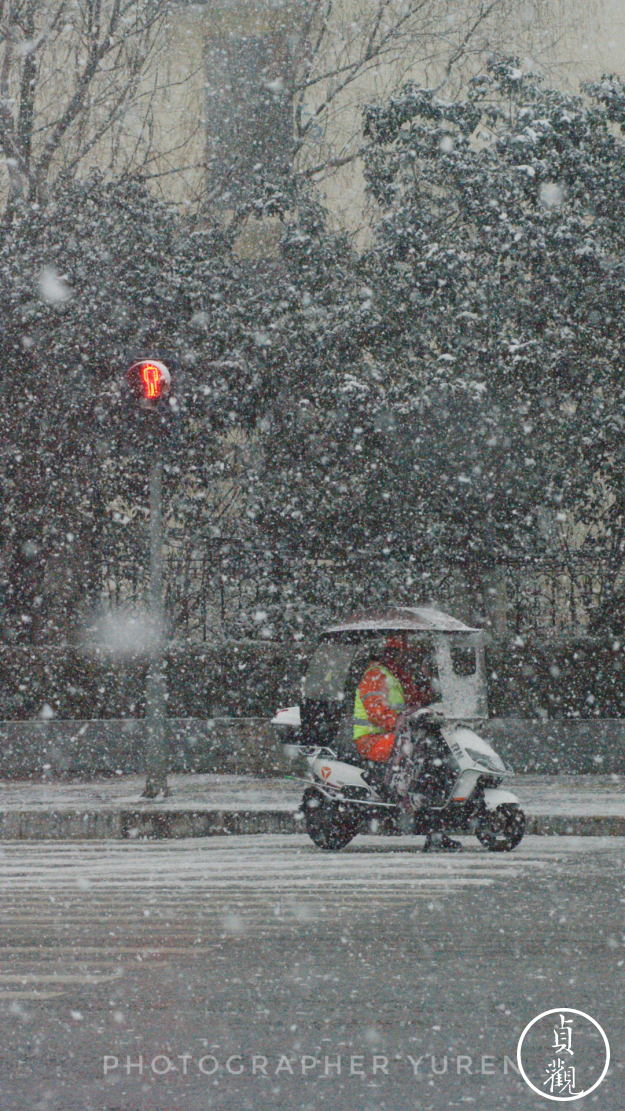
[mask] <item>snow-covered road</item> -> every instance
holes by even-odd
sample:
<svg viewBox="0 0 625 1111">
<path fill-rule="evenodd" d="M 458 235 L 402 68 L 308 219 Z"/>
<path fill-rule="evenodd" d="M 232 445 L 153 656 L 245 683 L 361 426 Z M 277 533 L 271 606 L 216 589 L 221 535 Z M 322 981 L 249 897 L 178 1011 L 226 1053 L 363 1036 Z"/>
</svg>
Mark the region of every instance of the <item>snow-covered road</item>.
<svg viewBox="0 0 625 1111">
<path fill-rule="evenodd" d="M 571 857 L 614 847 L 614 839 L 528 837 L 512 854 L 491 854 L 479 848 L 473 838 L 464 838 L 465 852 L 457 855 L 425 855 L 420 851 L 422 839 L 360 837 L 341 854 L 325 854 L 314 848 L 305 836 L 264 836 L 192 840 L 161 843 L 110 843 L 70 845 L 20 843 L 6 845 L 0 854 L 1 927 L 4 961 L 0 961 L 0 998 L 68 993 L 71 983 L 48 981 L 50 958 L 56 954 L 55 977 L 67 974 L 64 957 L 71 950 L 72 959 L 136 952 L 148 959 L 176 952 L 202 952 L 218 938 L 279 935 L 285 928 L 332 921 L 350 923 L 378 903 L 409 911 L 421 902 L 441 904 L 459 892 L 515 882 L 522 875 L 562 869 Z M 27 979 L 17 987 L 12 960 L 19 954 L 25 962 L 19 974 Z M 87 963 L 84 974 L 97 977 L 102 970 Z M 42 956 L 46 968 L 37 972 Z"/>
<path fill-rule="evenodd" d="M 237 889 L 267 893 L 292 889 L 328 890 L 364 886 L 370 891 L 380 887 L 413 894 L 424 888 L 471 883 L 486 884 L 498 878 L 559 863 L 570 855 L 607 849 L 612 839 L 573 837 L 547 838 L 527 837 L 513 853 L 490 853 L 480 847 L 472 836 L 463 838 L 464 852 L 457 854 L 422 854 L 423 838 L 360 836 L 340 853 L 323 853 L 314 847 L 306 835 L 266 835 L 262 837 L 206 838 L 167 842 L 114 842 L 61 844 L 51 843 L 7 843 L 0 850 L 0 894 L 6 896 L 32 889 L 47 893 L 109 892 L 124 889 L 147 892 L 169 890 L 177 895 L 206 896 Z"/>
<path fill-rule="evenodd" d="M 565 868 L 570 858 L 614 849 L 614 839 L 571 837 L 551 838 L 527 837 L 512 854 L 491 854 L 480 848 L 473 838 L 464 838 L 465 852 L 455 855 L 424 855 L 421 850 L 422 839 L 359 837 L 341 854 L 325 854 L 314 848 L 306 836 L 265 836 L 164 842 L 56 844 L 10 843 L 1 850 L 0 893 L 3 908 L 0 935 L 9 946 L 21 948 L 27 932 L 32 946 L 40 934 L 49 932 L 56 945 L 71 935 L 73 946 L 93 948 L 92 922 L 116 919 L 107 947 L 201 946 L 214 931 L 238 934 L 279 931 L 284 924 L 353 918 L 379 900 L 397 907 L 414 905 L 418 901 L 452 897 L 459 889 L 482 888 L 516 881 L 520 876 Z M 120 936 L 120 924 L 124 924 L 127 937 Z"/>
<path fill-rule="evenodd" d="M 429 1107 L 438 1111 L 467 1099 L 481 1111 L 508 1106 L 524 1111 L 533 1106 L 514 1076 L 501 1071 L 505 1054 L 514 1056 L 517 1033 L 535 1012 L 562 1004 L 562 982 L 568 1004 L 598 1013 L 614 1033 L 621 987 L 622 843 L 620 838 L 527 837 L 513 854 L 488 854 L 468 837 L 462 855 L 422 855 L 422 839 L 359 837 L 341 854 L 322 854 L 302 835 L 269 835 L 159 842 L 7 843 L 0 858 L 0 1032 L 3 1066 L 3 1110 L 98 1111 L 110 1106 L 132 1111 L 172 1111 L 315 1108 L 329 1085 L 310 1077 L 265 1088 L 254 1075 L 219 1076 L 217 1088 L 199 1072 L 142 1075 L 119 1065 L 105 1078 L 102 1062 L 166 1058 L 175 1063 L 186 1053 L 195 1061 L 205 1053 L 263 1054 L 276 1062 L 286 1055 L 388 1052 L 398 1060 L 377 1102 L 370 1103 L 371 1083 L 352 1078 L 328 1091 L 333 1109 Z M 414 1104 L 417 1088 L 405 1054 L 446 1053 L 494 1054 L 496 1075 L 439 1078 L 430 1102 Z"/>
</svg>

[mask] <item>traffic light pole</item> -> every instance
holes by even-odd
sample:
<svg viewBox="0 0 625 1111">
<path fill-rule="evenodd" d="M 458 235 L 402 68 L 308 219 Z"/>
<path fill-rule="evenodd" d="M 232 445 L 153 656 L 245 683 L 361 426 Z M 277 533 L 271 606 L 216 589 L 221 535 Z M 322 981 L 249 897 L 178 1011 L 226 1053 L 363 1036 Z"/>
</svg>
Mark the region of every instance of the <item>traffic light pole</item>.
<svg viewBox="0 0 625 1111">
<path fill-rule="evenodd" d="M 163 593 L 163 531 L 162 527 L 163 429 L 159 404 L 169 394 L 171 383 L 170 371 L 162 361 L 143 359 L 133 364 L 126 372 L 127 384 L 139 407 L 146 415 L 151 412 L 151 417 L 141 422 L 142 452 L 147 452 L 150 459 L 149 482 L 150 534 L 150 621 L 153 629 L 152 648 L 149 656 L 146 683 L 146 736 L 145 751 L 146 783 L 142 798 L 151 799 L 170 794 L 167 782 L 168 760 L 166 728 L 166 685 L 164 651 L 165 621 Z"/>
<path fill-rule="evenodd" d="M 151 461 L 149 479 L 150 529 L 150 609 L 155 631 L 154 647 L 149 661 L 146 688 L 146 719 L 147 733 L 145 753 L 146 767 L 146 785 L 142 797 L 150 799 L 171 793 L 167 784 L 168 761 L 166 739 L 166 681 L 164 667 L 164 614 L 163 591 L 162 528 L 162 480 L 163 466 L 160 451 L 160 434 L 155 435 L 155 451 Z"/>
</svg>

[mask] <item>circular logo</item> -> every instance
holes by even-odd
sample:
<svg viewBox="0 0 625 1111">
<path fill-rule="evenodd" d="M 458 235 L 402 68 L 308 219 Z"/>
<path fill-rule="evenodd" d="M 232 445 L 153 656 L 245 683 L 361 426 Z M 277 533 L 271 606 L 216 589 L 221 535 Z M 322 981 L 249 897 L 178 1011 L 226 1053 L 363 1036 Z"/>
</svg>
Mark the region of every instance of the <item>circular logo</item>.
<svg viewBox="0 0 625 1111">
<path fill-rule="evenodd" d="M 605 1032 L 596 1020 L 582 1011 L 569 1008 L 555 1008 L 538 1015 L 525 1027 L 518 1042 L 517 1059 L 521 1075 L 531 1089 L 544 1098 L 555 1101 L 573 1101 L 588 1095 L 596 1089 L 605 1078 L 610 1062 L 610 1046 Z"/>
</svg>

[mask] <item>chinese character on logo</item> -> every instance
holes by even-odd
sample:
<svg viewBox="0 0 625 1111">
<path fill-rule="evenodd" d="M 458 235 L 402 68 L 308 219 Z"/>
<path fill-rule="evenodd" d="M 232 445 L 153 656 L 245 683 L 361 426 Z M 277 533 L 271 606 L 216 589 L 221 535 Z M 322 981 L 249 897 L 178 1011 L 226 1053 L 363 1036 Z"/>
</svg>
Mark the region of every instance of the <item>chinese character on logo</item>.
<svg viewBox="0 0 625 1111">
<path fill-rule="evenodd" d="M 554 1042 L 552 1047 L 559 1053 L 564 1052 L 569 1053 L 572 1057 L 574 1053 L 571 1045 L 573 1020 L 566 1020 L 563 1014 L 560 1014 L 560 1027 L 554 1027 Z"/>
<path fill-rule="evenodd" d="M 559 1055 L 567 1053 L 572 1057 L 574 1053 L 572 1046 L 572 1030 L 573 1020 L 566 1020 L 563 1014 L 559 1014 L 560 1024 L 554 1028 L 554 1042 L 552 1047 L 556 1051 L 556 1055 L 547 1067 L 547 1078 L 542 1084 L 549 1087 L 552 1094 L 556 1092 L 561 1095 L 567 1091 L 573 1095 L 575 1084 L 575 1067 L 567 1063 Z"/>
<path fill-rule="evenodd" d="M 555 1093 L 561 1095 L 568 1091 L 573 1095 L 575 1087 L 575 1067 L 569 1065 L 559 1057 L 549 1063 L 547 1069 L 548 1074 L 547 1078 L 543 1083 L 544 1086 L 548 1086 L 551 1093 Z"/>
</svg>

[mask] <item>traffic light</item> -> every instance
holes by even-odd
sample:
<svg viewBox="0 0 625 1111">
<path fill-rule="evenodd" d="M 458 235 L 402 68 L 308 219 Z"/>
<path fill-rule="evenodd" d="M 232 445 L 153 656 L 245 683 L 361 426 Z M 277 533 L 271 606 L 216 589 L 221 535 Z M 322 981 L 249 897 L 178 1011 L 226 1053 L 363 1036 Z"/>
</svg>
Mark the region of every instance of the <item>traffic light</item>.
<svg viewBox="0 0 625 1111">
<path fill-rule="evenodd" d="M 168 394 L 171 386 L 171 375 L 166 365 L 162 362 L 155 360 L 142 360 L 132 365 L 127 372 L 127 381 L 135 396 L 145 408 L 153 408 L 157 406 L 158 402 Z"/>
<path fill-rule="evenodd" d="M 139 458 L 151 458 L 154 453 L 172 453 L 178 441 L 181 409 L 179 392 L 180 382 L 179 368 L 174 364 L 170 372 L 171 363 L 148 357 L 138 358 L 133 351 L 127 361 L 119 392 L 118 427 L 120 443 L 132 454 Z"/>
</svg>

